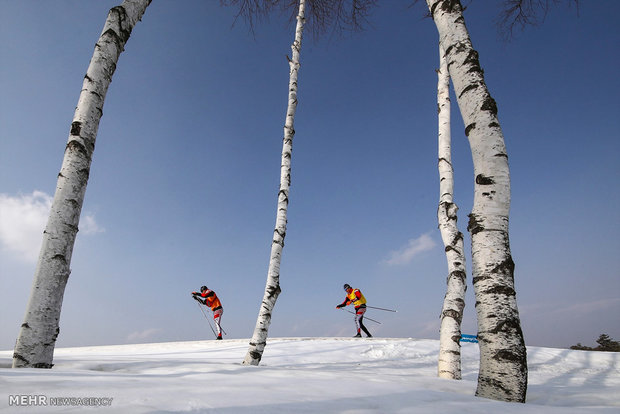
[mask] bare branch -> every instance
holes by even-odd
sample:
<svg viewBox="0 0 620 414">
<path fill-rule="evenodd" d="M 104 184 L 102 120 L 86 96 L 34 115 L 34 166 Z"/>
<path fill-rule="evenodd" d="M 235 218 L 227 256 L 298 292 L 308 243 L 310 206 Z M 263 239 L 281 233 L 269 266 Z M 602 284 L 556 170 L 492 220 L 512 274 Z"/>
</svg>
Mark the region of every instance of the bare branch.
<svg viewBox="0 0 620 414">
<path fill-rule="evenodd" d="M 220 0 L 221 6 L 238 6 L 238 12 L 235 17 L 234 25 L 240 17 L 244 19 L 248 25 L 250 31 L 254 35 L 255 20 L 265 18 L 269 13 L 273 7 L 275 2 L 271 0 Z"/>
<path fill-rule="evenodd" d="M 372 8 L 376 5 L 377 0 L 306 0 L 306 24 L 315 37 L 326 32 L 331 28 L 334 32 L 353 31 L 362 30 L 368 23 L 368 17 Z M 258 20 L 266 18 L 277 9 L 282 13 L 290 14 L 289 18 L 291 22 L 295 22 L 299 1 L 295 0 L 220 0 L 221 4 L 227 6 L 235 6 L 239 8 L 236 18 L 243 17 L 252 32 Z"/>
<path fill-rule="evenodd" d="M 513 37 L 515 28 L 517 28 L 522 31 L 528 26 L 536 26 L 544 22 L 548 12 L 552 5 L 565 1 L 569 4 L 574 3 L 578 10 L 579 0 L 503 0 L 503 9 L 500 14 L 498 21 L 498 28 L 501 35 L 505 40 L 509 40 Z"/>
</svg>

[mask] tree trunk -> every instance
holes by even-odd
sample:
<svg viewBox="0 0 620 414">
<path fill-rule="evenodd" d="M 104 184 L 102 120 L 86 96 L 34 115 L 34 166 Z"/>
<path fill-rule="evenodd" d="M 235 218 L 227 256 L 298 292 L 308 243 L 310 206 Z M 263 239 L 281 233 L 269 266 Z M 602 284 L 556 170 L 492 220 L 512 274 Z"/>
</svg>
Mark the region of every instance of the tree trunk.
<svg viewBox="0 0 620 414">
<path fill-rule="evenodd" d="M 244 365 L 259 365 L 265 347 L 272 314 L 277 298 L 281 291 L 279 281 L 281 256 L 286 234 L 288 198 L 290 184 L 292 145 L 294 134 L 294 119 L 297 102 L 297 79 L 300 66 L 299 61 L 303 29 L 305 21 L 305 0 L 300 0 L 296 26 L 295 39 L 291 47 L 292 51 L 292 59 L 289 59 L 290 72 L 288 102 L 284 131 L 281 165 L 280 187 L 278 197 L 276 223 L 273 237 L 270 260 L 264 297 L 260 307 L 258 318 L 248 351 L 243 362 Z"/>
<path fill-rule="evenodd" d="M 449 88 L 450 78 L 443 50 L 440 46 L 440 68 L 438 72 L 438 115 L 439 123 L 438 146 L 438 166 L 440 182 L 440 197 L 438 211 L 438 223 L 444 245 L 448 267 L 447 289 L 441 315 L 440 340 L 440 348 L 438 366 L 438 377 L 461 380 L 461 325 L 465 303 L 466 279 L 465 257 L 463 246 L 463 235 L 457 228 L 457 215 L 458 207 L 453 201 L 454 181 L 451 160 L 451 135 L 450 116 L 451 108 Z"/>
<path fill-rule="evenodd" d="M 503 136 L 497 116 L 497 107 L 485 84 L 477 53 L 473 48 L 465 23 L 460 2 L 456 0 L 426 0 L 440 36 L 440 43 L 445 50 L 448 67 L 471 148 L 474 166 L 475 184 L 474 203 L 468 226 L 472 241 L 472 269 L 478 321 L 478 337 L 480 349 L 480 368 L 476 396 L 504 401 L 525 402 L 527 386 L 527 370 L 526 349 L 521 328 L 514 286 L 514 263 L 511 256 L 509 244 L 508 222 L 510 202 L 510 186 L 508 160 Z"/>
<path fill-rule="evenodd" d="M 51 368 L 55 344 L 59 331 L 59 322 L 64 292 L 70 272 L 70 263 L 90 168 L 97 132 L 105 97 L 119 58 L 135 24 L 140 20 L 151 0 L 125 0 L 122 4 L 110 10 L 101 35 L 97 43 L 87 71 L 72 123 L 63 161 L 58 178 L 56 191 L 47 225 L 43 237 L 42 245 L 34 277 L 33 285 L 24 320 L 19 333 L 13 357 L 13 367 Z"/>
</svg>

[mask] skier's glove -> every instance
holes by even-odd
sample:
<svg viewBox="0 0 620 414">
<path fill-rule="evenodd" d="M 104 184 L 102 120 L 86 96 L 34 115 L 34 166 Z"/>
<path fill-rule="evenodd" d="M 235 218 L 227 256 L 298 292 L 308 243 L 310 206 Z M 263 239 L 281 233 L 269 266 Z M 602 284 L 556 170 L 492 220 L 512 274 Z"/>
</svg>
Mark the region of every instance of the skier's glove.
<svg viewBox="0 0 620 414">
<path fill-rule="evenodd" d="M 340 304 L 335 307 L 339 309 L 346 305 L 343 304 Z"/>
</svg>

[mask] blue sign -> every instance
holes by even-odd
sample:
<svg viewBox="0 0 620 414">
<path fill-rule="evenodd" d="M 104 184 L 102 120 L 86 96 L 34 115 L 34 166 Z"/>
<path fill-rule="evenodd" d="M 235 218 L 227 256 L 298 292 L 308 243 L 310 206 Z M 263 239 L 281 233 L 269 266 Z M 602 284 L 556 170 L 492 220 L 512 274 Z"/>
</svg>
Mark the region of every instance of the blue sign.
<svg viewBox="0 0 620 414">
<path fill-rule="evenodd" d="M 462 334 L 461 337 L 460 342 L 467 342 L 474 343 L 478 343 L 477 335 L 472 335 Z"/>
</svg>

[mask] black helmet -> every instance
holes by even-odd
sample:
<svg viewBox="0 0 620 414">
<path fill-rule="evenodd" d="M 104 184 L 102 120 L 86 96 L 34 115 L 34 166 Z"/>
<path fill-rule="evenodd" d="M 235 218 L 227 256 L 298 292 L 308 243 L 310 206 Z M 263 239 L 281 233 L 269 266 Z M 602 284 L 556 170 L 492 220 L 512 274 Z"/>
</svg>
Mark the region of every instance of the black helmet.
<svg viewBox="0 0 620 414">
<path fill-rule="evenodd" d="M 206 286 L 202 286 L 200 289 L 201 292 L 203 292 L 208 289 Z"/>
<path fill-rule="evenodd" d="M 345 283 L 343 287 L 345 291 L 352 288 L 351 287 L 350 285 Z"/>
</svg>

